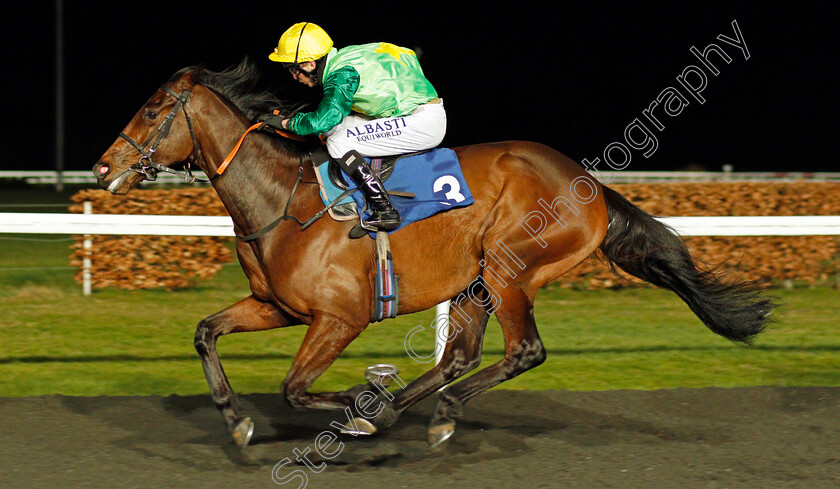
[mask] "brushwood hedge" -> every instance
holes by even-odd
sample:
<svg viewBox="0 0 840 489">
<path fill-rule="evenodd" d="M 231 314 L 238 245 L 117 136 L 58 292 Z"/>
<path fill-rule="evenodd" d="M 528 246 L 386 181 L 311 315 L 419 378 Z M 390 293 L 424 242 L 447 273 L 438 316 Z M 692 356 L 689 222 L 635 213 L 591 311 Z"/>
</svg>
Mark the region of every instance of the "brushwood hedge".
<svg viewBox="0 0 840 489">
<path fill-rule="evenodd" d="M 610 186 L 647 212 L 658 216 L 761 216 L 840 215 L 840 183 L 799 181 L 795 182 L 738 182 L 617 184 Z M 122 289 L 175 288 L 188 287 L 213 276 L 223 264 L 233 262 L 232 238 L 220 237 L 129 236 L 94 236 L 92 250 L 92 284 L 94 288 L 112 287 Z M 769 277 L 781 283 L 809 285 L 827 283 L 837 286 L 840 275 L 840 236 L 757 236 L 753 237 L 685 237 L 685 243 L 699 262 L 736 270 L 748 278 Z M 99 190 L 84 190 L 75 195 L 71 212 L 82 212 L 83 201 L 91 201 L 95 214 L 228 215 L 212 188 L 196 188 L 161 190 L 137 190 L 125 196 L 115 196 Z M 591 257 L 557 281 L 561 287 L 592 289 L 643 285 L 630 277 L 617 278 L 596 257 Z M 81 282 L 84 253 L 81 235 L 73 245 L 71 263 L 79 267 L 76 279 Z"/>
</svg>

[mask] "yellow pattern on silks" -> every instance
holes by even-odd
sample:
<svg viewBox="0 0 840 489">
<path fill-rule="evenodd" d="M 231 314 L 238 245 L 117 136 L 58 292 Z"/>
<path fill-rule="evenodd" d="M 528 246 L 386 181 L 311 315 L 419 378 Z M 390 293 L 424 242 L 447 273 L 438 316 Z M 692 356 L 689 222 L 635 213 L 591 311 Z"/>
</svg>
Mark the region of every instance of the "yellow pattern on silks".
<svg viewBox="0 0 840 489">
<path fill-rule="evenodd" d="M 391 43 L 382 42 L 378 48 L 373 52 L 378 53 L 385 53 L 390 55 L 397 59 L 400 63 L 406 66 L 406 63 L 400 59 L 401 55 L 404 54 L 416 56 L 415 52 L 409 49 L 400 47 Z"/>
</svg>

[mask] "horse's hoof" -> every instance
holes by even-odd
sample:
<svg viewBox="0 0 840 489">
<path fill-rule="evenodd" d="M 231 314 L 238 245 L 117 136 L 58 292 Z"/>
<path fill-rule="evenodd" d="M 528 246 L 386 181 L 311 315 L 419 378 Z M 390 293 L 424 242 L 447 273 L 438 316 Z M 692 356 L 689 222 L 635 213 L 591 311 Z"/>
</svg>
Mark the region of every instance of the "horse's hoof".
<svg viewBox="0 0 840 489">
<path fill-rule="evenodd" d="M 231 434 L 235 442 L 238 446 L 243 448 L 247 446 L 253 434 L 254 428 L 254 424 L 249 417 L 246 417 L 236 425 Z"/>
<path fill-rule="evenodd" d="M 349 434 L 354 436 L 365 435 L 367 436 L 375 434 L 377 431 L 376 427 L 366 419 L 357 417 L 350 426 L 345 426 L 339 431 L 344 434 Z"/>
<path fill-rule="evenodd" d="M 450 421 L 445 423 L 429 427 L 427 440 L 429 445 L 434 448 L 442 445 L 454 434 L 455 428 L 455 421 Z"/>
</svg>

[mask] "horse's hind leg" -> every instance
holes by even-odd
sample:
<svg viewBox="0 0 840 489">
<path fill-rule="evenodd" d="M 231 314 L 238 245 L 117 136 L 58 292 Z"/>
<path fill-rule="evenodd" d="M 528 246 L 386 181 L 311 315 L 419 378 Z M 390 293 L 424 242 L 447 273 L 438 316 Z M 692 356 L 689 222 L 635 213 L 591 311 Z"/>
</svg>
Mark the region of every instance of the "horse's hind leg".
<svg viewBox="0 0 840 489">
<path fill-rule="evenodd" d="M 222 415 L 230 433 L 238 445 L 245 446 L 249 441 L 254 428 L 250 418 L 240 418 L 237 408 L 236 396 L 225 374 L 216 349 L 216 344 L 218 337 L 229 333 L 266 330 L 296 324 L 294 319 L 286 315 L 274 306 L 251 296 L 203 320 L 197 326 L 194 343 L 201 360 L 214 403 Z"/>
<path fill-rule="evenodd" d="M 483 339 L 489 316 L 484 304 L 487 296 L 485 289 L 476 298 L 468 299 L 465 292 L 453 300 L 452 308 L 454 315 L 450 315 L 450 339 L 446 344 L 441 361 L 431 369 L 398 391 L 393 394 L 393 398 L 380 398 L 383 408 L 373 420 L 377 429 L 387 428 L 395 422 L 401 412 L 449 383 L 471 371 L 480 364 Z"/>
<path fill-rule="evenodd" d="M 471 398 L 544 362 L 547 354 L 538 334 L 533 314 L 533 302 L 522 291 L 512 286 L 502 288 L 496 284 L 491 284 L 501 297 L 500 305 L 495 312 L 503 331 L 505 342 L 505 354 L 503 359 L 467 378 L 446 388 L 442 393 L 429 427 L 428 440 L 431 445 L 435 446 L 445 441 L 454 433 L 455 423 L 461 413 L 464 403 Z"/>
</svg>

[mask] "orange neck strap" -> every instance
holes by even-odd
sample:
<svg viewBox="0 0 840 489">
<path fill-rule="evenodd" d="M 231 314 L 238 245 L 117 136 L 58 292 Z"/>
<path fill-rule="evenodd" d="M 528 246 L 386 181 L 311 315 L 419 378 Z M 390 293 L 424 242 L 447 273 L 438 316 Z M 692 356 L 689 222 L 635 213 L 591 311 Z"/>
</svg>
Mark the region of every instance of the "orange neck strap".
<svg viewBox="0 0 840 489">
<path fill-rule="evenodd" d="M 265 123 L 257 123 L 248 128 L 238 141 L 232 150 L 216 171 L 216 175 L 221 175 L 227 168 L 239 150 L 246 136 L 254 130 L 266 125 Z M 286 131 L 278 130 L 280 129 L 273 128 L 275 132 L 279 135 L 292 140 L 304 142 L 306 140 L 302 136 Z"/>
</svg>

